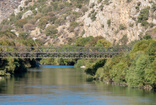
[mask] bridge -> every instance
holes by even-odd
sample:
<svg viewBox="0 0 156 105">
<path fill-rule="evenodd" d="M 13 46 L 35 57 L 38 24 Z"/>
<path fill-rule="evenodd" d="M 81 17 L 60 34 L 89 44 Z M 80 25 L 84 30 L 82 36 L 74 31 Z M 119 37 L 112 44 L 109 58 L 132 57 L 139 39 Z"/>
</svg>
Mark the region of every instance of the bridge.
<svg viewBox="0 0 156 105">
<path fill-rule="evenodd" d="M 33 47 L 17 46 L 19 47 L 11 46 L 0 46 L 0 58 L 69 58 L 74 59 L 87 58 L 103 58 L 108 59 L 106 58 L 111 58 L 115 55 L 122 53 L 126 53 L 130 51 L 132 49 L 128 47 Z"/>
</svg>

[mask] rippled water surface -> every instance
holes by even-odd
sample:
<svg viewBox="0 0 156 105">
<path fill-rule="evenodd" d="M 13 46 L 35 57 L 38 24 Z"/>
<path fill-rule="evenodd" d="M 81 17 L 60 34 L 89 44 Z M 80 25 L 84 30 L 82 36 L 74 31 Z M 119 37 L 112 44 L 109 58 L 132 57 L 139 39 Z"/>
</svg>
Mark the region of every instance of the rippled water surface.
<svg viewBox="0 0 156 105">
<path fill-rule="evenodd" d="M 152 91 L 149 92 L 137 89 L 127 88 L 119 86 L 113 86 L 105 84 L 101 82 L 87 82 L 86 79 L 86 75 L 82 72 L 84 71 L 80 70 L 74 68 L 70 66 L 49 66 L 45 65 L 40 68 L 36 69 L 30 69 L 27 73 L 17 77 L 5 78 L 0 77 L 0 105 L 81 105 L 85 104 L 92 105 L 156 105 L 156 94 Z"/>
</svg>

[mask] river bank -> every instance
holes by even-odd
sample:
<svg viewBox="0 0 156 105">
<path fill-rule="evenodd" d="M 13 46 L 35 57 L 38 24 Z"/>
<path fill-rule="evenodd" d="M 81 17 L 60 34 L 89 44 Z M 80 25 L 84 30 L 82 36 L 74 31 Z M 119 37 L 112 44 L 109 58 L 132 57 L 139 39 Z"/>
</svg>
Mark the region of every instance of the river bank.
<svg viewBox="0 0 156 105">
<path fill-rule="evenodd" d="M 78 67 L 85 66 L 85 72 L 89 75 L 90 80 L 97 80 L 106 81 L 106 83 L 121 85 L 124 85 L 130 87 L 140 88 L 148 90 L 154 89 L 156 86 L 156 44 L 156 40 L 152 39 L 147 39 L 149 40 L 143 40 L 139 41 L 134 45 L 132 50 L 128 53 L 123 53 L 119 55 L 115 56 L 111 59 L 107 59 L 95 60 L 94 59 L 90 60 L 84 59 L 78 60 L 76 64 L 75 63 L 75 67 Z"/>
<path fill-rule="evenodd" d="M 39 62 L 38 64 L 35 59 L 15 59 L 9 58 L 11 59 L 0 59 L 1 64 L 0 65 L 1 70 L 0 71 L 0 76 L 8 76 L 16 74 L 24 73 L 29 69 L 27 68 L 31 68 L 38 67 L 39 66 Z"/>
</svg>

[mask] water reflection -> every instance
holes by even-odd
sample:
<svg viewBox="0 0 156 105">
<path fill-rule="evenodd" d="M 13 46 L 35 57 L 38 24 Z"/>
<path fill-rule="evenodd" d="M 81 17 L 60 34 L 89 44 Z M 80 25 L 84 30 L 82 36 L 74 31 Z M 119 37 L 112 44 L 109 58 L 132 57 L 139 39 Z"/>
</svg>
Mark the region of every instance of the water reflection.
<svg viewBox="0 0 156 105">
<path fill-rule="evenodd" d="M 73 68 L 56 68 L 58 67 L 51 68 L 47 67 L 49 68 L 41 67 L 43 68 L 33 69 L 29 70 L 27 73 L 17 77 L 5 78 L 0 79 L 0 100 L 1 104 L 17 104 L 21 105 L 28 104 L 42 104 L 50 104 L 61 105 L 59 104 L 66 105 L 77 105 L 83 104 L 102 105 L 122 105 L 120 104 L 129 105 L 140 105 L 142 104 L 147 105 L 156 104 L 156 99 L 155 101 L 156 94 L 153 92 L 146 92 L 142 90 L 129 88 L 118 86 L 116 86 L 108 85 L 98 81 L 99 82 L 93 81 L 95 82 L 86 82 L 86 77 L 83 72 L 82 70 L 77 70 Z"/>
</svg>

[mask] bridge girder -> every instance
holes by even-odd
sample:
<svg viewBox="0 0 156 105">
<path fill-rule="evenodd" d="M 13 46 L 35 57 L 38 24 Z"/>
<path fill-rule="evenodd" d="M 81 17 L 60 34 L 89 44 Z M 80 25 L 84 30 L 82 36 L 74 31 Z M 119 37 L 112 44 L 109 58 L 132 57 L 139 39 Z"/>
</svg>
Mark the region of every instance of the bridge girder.
<svg viewBox="0 0 156 105">
<path fill-rule="evenodd" d="M 121 47 L 20 47 L 4 46 L 0 46 L 0 58 L 69 58 L 74 59 L 85 58 L 89 59 L 90 58 L 103 58 L 108 59 L 106 58 L 111 58 L 115 55 L 122 53 L 126 53 L 130 51 L 132 49 L 128 47 L 125 48 Z"/>
</svg>

